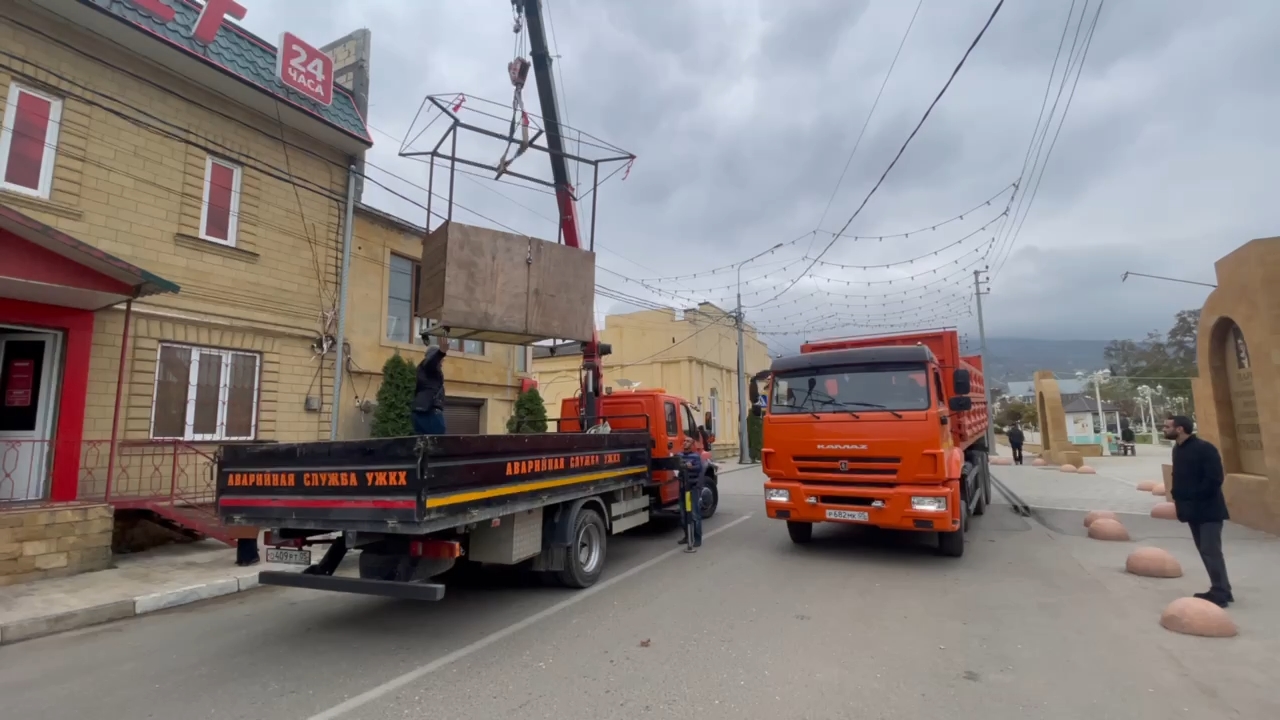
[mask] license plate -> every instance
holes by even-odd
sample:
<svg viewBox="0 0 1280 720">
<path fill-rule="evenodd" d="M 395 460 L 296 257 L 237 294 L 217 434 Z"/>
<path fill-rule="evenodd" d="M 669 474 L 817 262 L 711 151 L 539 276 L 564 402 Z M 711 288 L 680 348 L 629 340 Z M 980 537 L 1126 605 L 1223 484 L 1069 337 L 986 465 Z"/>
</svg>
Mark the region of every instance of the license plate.
<svg viewBox="0 0 1280 720">
<path fill-rule="evenodd" d="M 311 565 L 311 551 L 304 549 L 282 548 L 268 548 L 266 551 L 266 562 L 273 563 L 299 565 Z"/>
<path fill-rule="evenodd" d="M 825 516 L 828 520 L 869 522 L 869 513 L 862 511 L 855 511 L 828 509 Z"/>
</svg>

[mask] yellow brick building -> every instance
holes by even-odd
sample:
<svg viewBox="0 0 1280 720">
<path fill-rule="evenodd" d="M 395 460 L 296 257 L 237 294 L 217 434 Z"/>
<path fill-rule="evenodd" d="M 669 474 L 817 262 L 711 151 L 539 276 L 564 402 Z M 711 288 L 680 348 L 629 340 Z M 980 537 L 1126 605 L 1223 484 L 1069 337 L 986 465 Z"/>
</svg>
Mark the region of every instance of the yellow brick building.
<svg viewBox="0 0 1280 720">
<path fill-rule="evenodd" d="M 0 93 L 4 122 L 0 137 L 0 327 L 0 512 L 16 503 L 105 501 L 109 483 L 112 504 L 153 503 L 172 492 L 188 505 L 206 501 L 212 488 L 209 458 L 221 443 L 254 440 L 300 441 L 328 438 L 332 398 L 337 280 L 348 169 L 372 143 L 349 93 L 335 88 L 327 106 L 284 86 L 275 78 L 276 48 L 189 1 L 157 5 L 133 0 L 6 0 L 0 7 Z M 47 544 L 14 551 L 0 541 L 0 575 L 68 572 L 106 562 L 102 547 L 89 556 L 44 557 Z M 377 324 L 355 306 L 347 328 Z M 352 336 L 358 362 L 377 365 Z"/>
<path fill-rule="evenodd" d="M 607 316 L 600 340 L 612 345 L 613 353 L 604 360 L 605 385 L 617 391 L 638 383 L 641 388 L 662 388 L 689 401 L 701 414 L 700 418 L 716 436 L 715 451 L 716 457 L 732 457 L 738 454 L 739 423 L 737 369 L 737 332 L 730 314 L 710 303 L 682 311 L 654 310 Z M 576 343 L 558 345 L 553 355 L 549 347 L 535 346 L 533 369 L 550 416 L 557 417 L 562 398 L 574 396 L 578 389 L 581 352 Z M 749 324 L 744 327 L 744 348 L 745 368 L 748 376 L 769 367 L 770 361 L 767 348 Z"/>
<path fill-rule="evenodd" d="M 396 353 L 416 364 L 426 352 L 419 337 L 424 321 L 415 317 L 424 228 L 360 204 L 356 209 L 355 239 L 350 268 L 349 317 L 346 332 L 351 354 L 349 383 L 340 408 L 340 427 L 344 438 L 368 437 L 374 400 L 381 383 L 381 369 L 388 358 Z M 450 433 L 504 433 L 521 386 L 530 380 L 531 348 L 454 339 L 444 366 L 446 381 L 446 420 Z"/>
</svg>

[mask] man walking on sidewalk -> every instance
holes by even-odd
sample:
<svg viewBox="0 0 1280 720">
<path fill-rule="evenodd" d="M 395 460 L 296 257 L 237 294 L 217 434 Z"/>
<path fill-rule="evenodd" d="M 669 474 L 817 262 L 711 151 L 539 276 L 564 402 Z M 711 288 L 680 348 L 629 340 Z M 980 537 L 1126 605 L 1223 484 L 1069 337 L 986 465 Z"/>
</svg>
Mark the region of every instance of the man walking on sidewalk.
<svg viewBox="0 0 1280 720">
<path fill-rule="evenodd" d="M 1007 438 L 1010 444 L 1013 460 L 1016 465 L 1023 465 L 1023 447 L 1025 439 L 1025 435 L 1019 426 L 1015 423 L 1007 432 Z"/>
<path fill-rule="evenodd" d="M 1228 577 L 1222 546 L 1223 526 L 1229 515 L 1222 489 L 1224 474 L 1220 453 L 1214 445 L 1195 436 L 1193 422 L 1187 416 L 1174 416 L 1164 422 L 1164 436 L 1175 443 L 1172 456 L 1172 496 L 1178 520 L 1188 524 L 1197 549 L 1203 561 L 1211 582 L 1210 591 L 1194 595 L 1223 607 L 1234 601 Z"/>
</svg>

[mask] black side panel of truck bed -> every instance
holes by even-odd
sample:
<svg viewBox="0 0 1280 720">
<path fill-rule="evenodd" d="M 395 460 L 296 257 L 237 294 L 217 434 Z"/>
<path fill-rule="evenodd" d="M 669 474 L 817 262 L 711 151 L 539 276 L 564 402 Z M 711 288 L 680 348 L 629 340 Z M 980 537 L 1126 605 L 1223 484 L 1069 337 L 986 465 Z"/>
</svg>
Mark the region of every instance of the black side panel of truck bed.
<svg viewBox="0 0 1280 720">
<path fill-rule="evenodd" d="M 411 531 L 514 505 L 591 494 L 646 480 L 650 461 L 650 436 L 640 431 L 607 434 L 449 435 L 354 441 L 226 446 L 222 451 L 218 471 L 219 512 L 226 524 L 284 527 Z"/>
</svg>

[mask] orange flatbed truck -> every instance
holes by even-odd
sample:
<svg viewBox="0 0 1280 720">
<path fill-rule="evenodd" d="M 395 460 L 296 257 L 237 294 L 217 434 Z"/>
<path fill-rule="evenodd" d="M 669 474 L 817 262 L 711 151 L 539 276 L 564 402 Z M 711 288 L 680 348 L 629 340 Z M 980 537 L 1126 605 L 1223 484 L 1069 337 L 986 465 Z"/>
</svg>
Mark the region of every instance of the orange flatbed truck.
<svg viewBox="0 0 1280 720">
<path fill-rule="evenodd" d="M 767 516 L 785 521 L 793 542 L 810 542 L 815 522 L 859 523 L 887 529 L 938 533 L 940 554 L 961 557 L 970 515 L 983 515 L 991 497 L 991 483 L 985 433 L 988 421 L 983 386 L 982 362 L 980 356 L 961 357 L 958 334 L 953 328 L 920 332 L 826 340 L 803 344 L 800 354 L 776 358 L 769 373 L 769 403 L 763 423 L 762 459 Z"/>
</svg>

